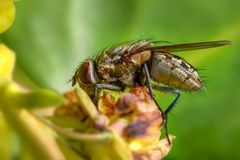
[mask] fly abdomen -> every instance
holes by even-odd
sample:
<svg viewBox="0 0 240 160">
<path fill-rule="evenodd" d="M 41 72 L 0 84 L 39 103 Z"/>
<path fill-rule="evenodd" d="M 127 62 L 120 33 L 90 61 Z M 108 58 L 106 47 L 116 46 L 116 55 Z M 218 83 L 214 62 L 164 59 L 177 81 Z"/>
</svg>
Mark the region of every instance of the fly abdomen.
<svg viewBox="0 0 240 160">
<path fill-rule="evenodd" d="M 192 66 L 182 59 L 176 56 L 166 53 L 154 52 L 152 58 L 150 65 L 150 70 L 151 76 L 154 80 L 166 85 L 190 91 L 199 90 L 203 88 L 203 85 L 201 80 L 197 72 Z"/>
</svg>

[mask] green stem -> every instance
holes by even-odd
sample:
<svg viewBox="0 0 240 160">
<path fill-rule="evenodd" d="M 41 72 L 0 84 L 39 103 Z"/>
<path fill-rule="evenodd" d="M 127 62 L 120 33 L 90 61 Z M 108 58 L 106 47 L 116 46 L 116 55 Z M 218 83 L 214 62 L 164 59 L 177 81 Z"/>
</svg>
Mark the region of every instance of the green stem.
<svg viewBox="0 0 240 160">
<path fill-rule="evenodd" d="M 29 112 L 25 109 L 21 109 L 16 107 L 4 105 L 1 101 L 0 107 L 5 117 L 15 130 L 17 130 L 19 134 L 26 142 L 31 148 L 35 159 L 65 159 L 63 154 L 62 154 L 54 140 L 53 136 L 50 135 L 46 132 L 48 128 L 45 126 L 40 122 Z"/>
<path fill-rule="evenodd" d="M 6 119 L 10 124 L 18 133 L 26 144 L 28 144 L 32 150 L 31 150 L 33 155 L 35 159 L 47 159 L 45 160 L 65 159 L 64 155 L 63 154 L 58 147 L 54 139 L 53 134 L 51 136 L 50 132 L 50 129 L 46 126 L 44 125 L 37 119 L 26 109 L 22 108 L 22 106 L 16 106 L 19 104 L 15 104 L 11 96 L 11 95 L 15 95 L 16 93 L 20 93 L 20 88 L 15 84 L 5 79 L 0 79 L 0 108 L 3 114 Z M 26 101 L 29 100 L 29 97 L 24 100 Z"/>
<path fill-rule="evenodd" d="M 87 113 L 92 120 L 95 120 L 98 116 L 99 114 L 96 108 L 96 107 L 90 98 L 85 91 L 78 86 L 77 86 L 75 91 L 76 91 L 77 96 L 79 100 L 79 105 L 82 106 L 83 110 L 86 112 L 84 113 Z"/>
<path fill-rule="evenodd" d="M 42 118 L 38 117 L 38 119 L 50 127 L 55 130 L 59 133 L 67 137 L 75 140 L 82 141 L 82 142 L 84 141 L 88 142 L 92 141 L 94 142 L 101 141 L 105 141 L 110 139 L 113 135 L 112 133 L 108 132 L 92 133 L 93 134 L 83 133 L 78 133 L 69 131 L 57 126 L 53 124 L 48 122 Z"/>
</svg>

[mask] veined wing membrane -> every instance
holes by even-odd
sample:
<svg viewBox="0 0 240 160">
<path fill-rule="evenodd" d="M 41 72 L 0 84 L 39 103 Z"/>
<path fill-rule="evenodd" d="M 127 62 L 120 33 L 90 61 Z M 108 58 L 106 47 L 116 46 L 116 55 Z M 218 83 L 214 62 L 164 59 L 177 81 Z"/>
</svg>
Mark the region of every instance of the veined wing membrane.
<svg viewBox="0 0 240 160">
<path fill-rule="evenodd" d="M 231 42 L 232 41 L 225 40 L 222 40 L 218 41 L 203 42 L 191 43 L 187 43 L 171 45 L 159 46 L 148 47 L 143 50 L 147 50 L 160 51 L 165 52 L 173 52 L 182 51 L 195 50 L 211 48 L 218 47 L 230 44 Z"/>
</svg>

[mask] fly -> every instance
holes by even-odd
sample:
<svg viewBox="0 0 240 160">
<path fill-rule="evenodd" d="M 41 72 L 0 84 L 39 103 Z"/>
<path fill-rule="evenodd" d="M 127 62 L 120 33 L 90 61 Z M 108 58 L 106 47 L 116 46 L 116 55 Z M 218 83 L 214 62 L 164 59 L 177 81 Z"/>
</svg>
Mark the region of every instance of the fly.
<svg viewBox="0 0 240 160">
<path fill-rule="evenodd" d="M 172 52 L 195 50 L 211 48 L 223 46 L 232 43 L 226 40 L 205 42 L 188 43 L 169 45 L 162 45 L 162 46 L 154 44 L 154 42 L 142 40 L 137 42 L 122 44 L 106 50 L 99 54 L 96 58 L 85 60 L 78 68 L 72 78 L 72 83 L 73 87 L 77 82 L 80 87 L 84 89 L 93 100 L 95 102 L 97 102 L 99 89 L 105 89 L 121 91 L 126 87 L 133 87 L 138 85 L 145 86 L 149 89 L 149 93 L 151 97 L 157 104 L 163 116 L 167 139 L 168 138 L 167 123 L 167 114 L 173 109 L 179 98 L 182 90 L 188 91 L 192 92 L 202 90 L 204 86 L 202 81 L 195 68 L 185 60 L 171 53 L 174 53 Z M 153 89 L 162 92 L 175 94 L 177 95 L 171 104 L 170 104 L 164 112 L 158 104 L 153 94 Z M 159 82 L 165 86 L 153 84 L 151 81 Z"/>
</svg>

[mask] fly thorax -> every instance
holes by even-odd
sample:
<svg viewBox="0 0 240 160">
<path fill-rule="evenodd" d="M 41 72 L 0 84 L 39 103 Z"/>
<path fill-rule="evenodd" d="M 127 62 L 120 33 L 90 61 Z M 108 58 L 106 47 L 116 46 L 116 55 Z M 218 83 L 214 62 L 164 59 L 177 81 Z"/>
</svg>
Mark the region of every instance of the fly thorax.
<svg viewBox="0 0 240 160">
<path fill-rule="evenodd" d="M 113 82 L 117 81 L 116 76 L 114 76 L 114 74 L 116 71 L 116 66 L 113 64 L 107 63 L 105 64 L 99 64 L 98 67 L 98 71 L 97 71 L 99 76 L 107 82 Z"/>
<path fill-rule="evenodd" d="M 135 86 L 136 80 L 136 74 L 137 76 L 139 69 L 140 71 L 140 66 L 130 63 L 128 63 L 122 62 L 124 63 L 120 63 L 117 65 L 116 66 L 117 71 L 115 72 L 117 73 L 119 82 L 124 86 L 128 86 L 129 87 Z"/>
</svg>

